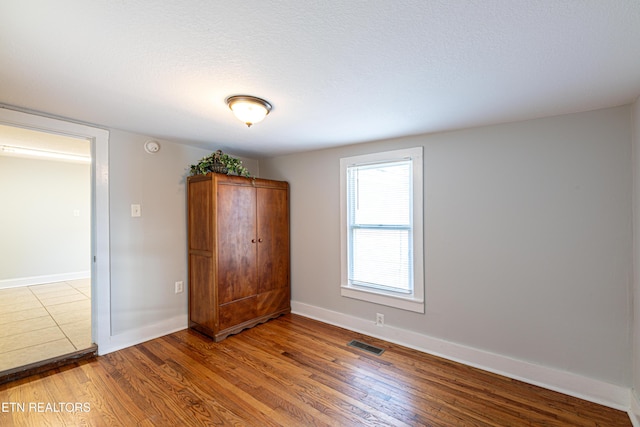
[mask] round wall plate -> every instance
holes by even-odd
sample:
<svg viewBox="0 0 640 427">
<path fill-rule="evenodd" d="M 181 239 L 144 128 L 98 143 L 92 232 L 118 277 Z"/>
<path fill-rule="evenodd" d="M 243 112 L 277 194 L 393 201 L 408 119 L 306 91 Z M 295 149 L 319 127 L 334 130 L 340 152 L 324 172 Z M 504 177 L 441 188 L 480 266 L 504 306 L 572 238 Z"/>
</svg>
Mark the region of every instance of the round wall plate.
<svg viewBox="0 0 640 427">
<path fill-rule="evenodd" d="M 150 141 L 145 142 L 144 147 L 145 151 L 148 153 L 152 154 L 158 152 L 160 149 L 160 145 L 157 141 L 153 140 L 148 140 Z"/>
</svg>

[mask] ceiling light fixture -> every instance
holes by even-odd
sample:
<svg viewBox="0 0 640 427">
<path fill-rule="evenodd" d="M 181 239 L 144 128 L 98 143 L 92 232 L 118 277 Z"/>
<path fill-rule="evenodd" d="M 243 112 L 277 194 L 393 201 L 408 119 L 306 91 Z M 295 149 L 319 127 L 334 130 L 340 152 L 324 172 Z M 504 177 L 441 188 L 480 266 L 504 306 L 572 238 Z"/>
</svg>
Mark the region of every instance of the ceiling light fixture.
<svg viewBox="0 0 640 427">
<path fill-rule="evenodd" d="M 24 156 L 45 158 L 66 161 L 71 161 L 87 163 L 91 163 L 91 157 L 66 153 L 20 147 L 8 145 L 0 145 L 0 154 L 3 154 L 11 156 Z"/>
<path fill-rule="evenodd" d="M 252 96 L 244 95 L 236 95 L 226 99 L 227 104 L 237 118 L 247 125 L 249 127 L 263 120 L 266 115 L 271 111 L 272 107 L 270 103 L 263 99 Z"/>
</svg>

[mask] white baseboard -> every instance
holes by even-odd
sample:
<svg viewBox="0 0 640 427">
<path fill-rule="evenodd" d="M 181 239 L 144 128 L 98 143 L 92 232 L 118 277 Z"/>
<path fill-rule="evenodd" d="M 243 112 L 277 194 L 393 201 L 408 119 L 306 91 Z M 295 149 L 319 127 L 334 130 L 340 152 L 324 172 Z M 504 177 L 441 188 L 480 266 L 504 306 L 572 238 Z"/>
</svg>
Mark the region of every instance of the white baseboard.
<svg viewBox="0 0 640 427">
<path fill-rule="evenodd" d="M 91 272 L 89 271 L 84 271 L 67 273 L 44 275 L 0 280 L 0 289 L 19 287 L 50 283 L 72 280 L 84 279 L 91 277 Z"/>
<path fill-rule="evenodd" d="M 634 391 L 630 391 L 630 406 L 628 412 L 630 418 L 634 427 L 640 427 L 640 400 Z"/>
<path fill-rule="evenodd" d="M 630 407 L 630 389 L 579 375 L 481 350 L 387 325 L 381 328 L 375 325 L 374 322 L 299 302 L 292 301 L 292 312 L 307 317 L 414 349 L 525 382 L 627 412 Z"/>
<path fill-rule="evenodd" d="M 128 331 L 117 335 L 113 335 L 108 338 L 108 342 L 98 343 L 98 354 L 100 356 L 135 345 L 188 328 L 188 318 L 187 313 L 173 317 L 152 325 L 145 326 L 141 328 Z"/>
</svg>

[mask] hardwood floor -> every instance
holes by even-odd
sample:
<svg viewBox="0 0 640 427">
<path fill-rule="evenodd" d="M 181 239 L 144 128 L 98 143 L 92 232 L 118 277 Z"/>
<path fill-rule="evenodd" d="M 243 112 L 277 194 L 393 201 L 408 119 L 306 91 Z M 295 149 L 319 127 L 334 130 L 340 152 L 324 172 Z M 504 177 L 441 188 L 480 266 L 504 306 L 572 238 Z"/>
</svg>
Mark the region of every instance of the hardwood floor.
<svg viewBox="0 0 640 427">
<path fill-rule="evenodd" d="M 532 426 L 632 426 L 626 413 L 496 375 L 295 315 L 286 315 L 216 343 L 192 330 L 185 330 L 94 359 L 0 386 L 0 426 L 50 425 L 177 426 L 217 425 L 259 426 Z M 386 349 L 380 357 L 347 345 L 353 338 Z"/>
</svg>

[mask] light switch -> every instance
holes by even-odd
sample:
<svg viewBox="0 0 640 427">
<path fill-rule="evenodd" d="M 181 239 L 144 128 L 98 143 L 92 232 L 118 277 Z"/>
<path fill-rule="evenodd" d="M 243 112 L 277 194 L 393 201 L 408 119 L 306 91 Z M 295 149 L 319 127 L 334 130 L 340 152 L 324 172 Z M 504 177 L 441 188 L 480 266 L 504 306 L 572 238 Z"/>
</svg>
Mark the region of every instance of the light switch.
<svg viewBox="0 0 640 427">
<path fill-rule="evenodd" d="M 140 217 L 141 215 L 141 206 L 138 204 L 132 204 L 131 207 L 131 216 L 134 217 Z"/>
</svg>

